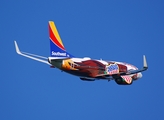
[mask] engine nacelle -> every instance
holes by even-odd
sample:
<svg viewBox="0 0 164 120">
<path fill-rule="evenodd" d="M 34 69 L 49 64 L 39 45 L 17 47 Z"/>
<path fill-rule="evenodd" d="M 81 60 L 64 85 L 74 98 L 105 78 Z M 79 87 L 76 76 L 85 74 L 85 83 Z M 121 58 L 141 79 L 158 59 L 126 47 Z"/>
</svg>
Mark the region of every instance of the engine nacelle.
<svg viewBox="0 0 164 120">
<path fill-rule="evenodd" d="M 133 79 L 129 76 L 121 76 L 117 78 L 116 77 L 115 81 L 117 84 L 122 85 L 131 85 L 133 81 Z"/>
</svg>

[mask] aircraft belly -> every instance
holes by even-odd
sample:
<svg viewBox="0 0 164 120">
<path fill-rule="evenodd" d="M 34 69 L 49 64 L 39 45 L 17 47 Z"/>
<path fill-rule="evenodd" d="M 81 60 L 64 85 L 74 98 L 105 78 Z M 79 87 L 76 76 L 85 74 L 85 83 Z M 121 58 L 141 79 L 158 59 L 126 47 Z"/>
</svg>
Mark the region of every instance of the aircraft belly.
<svg viewBox="0 0 164 120">
<path fill-rule="evenodd" d="M 90 76 L 89 75 L 89 74 L 85 72 L 81 72 L 77 70 L 62 70 L 70 74 L 77 76 L 88 77 L 92 77 Z"/>
</svg>

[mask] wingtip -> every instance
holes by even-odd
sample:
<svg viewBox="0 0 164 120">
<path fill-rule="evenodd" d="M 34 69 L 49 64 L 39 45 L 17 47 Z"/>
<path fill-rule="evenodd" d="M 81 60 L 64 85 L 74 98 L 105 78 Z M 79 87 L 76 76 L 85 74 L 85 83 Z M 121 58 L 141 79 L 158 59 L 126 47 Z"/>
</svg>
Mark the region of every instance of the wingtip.
<svg viewBox="0 0 164 120">
<path fill-rule="evenodd" d="M 14 41 L 16 51 L 18 54 L 22 54 L 21 53 L 18 46 L 16 41 Z"/>
<path fill-rule="evenodd" d="M 146 62 L 146 57 L 147 56 L 143 55 L 143 64 L 145 69 L 148 69 L 147 60 Z"/>
</svg>

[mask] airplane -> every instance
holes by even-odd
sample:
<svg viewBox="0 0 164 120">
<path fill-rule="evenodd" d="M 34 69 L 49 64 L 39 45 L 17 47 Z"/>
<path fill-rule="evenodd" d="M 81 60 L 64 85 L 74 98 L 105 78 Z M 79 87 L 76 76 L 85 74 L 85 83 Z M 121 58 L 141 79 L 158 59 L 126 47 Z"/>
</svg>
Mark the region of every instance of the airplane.
<svg viewBox="0 0 164 120">
<path fill-rule="evenodd" d="M 71 54 L 67 52 L 62 41 L 58 32 L 55 24 L 53 21 L 49 21 L 48 27 L 49 31 L 50 47 L 50 57 L 45 57 L 38 55 L 20 51 L 20 50 L 16 41 L 14 41 L 17 54 L 21 55 L 28 58 L 44 63 L 50 65 L 51 68 L 56 68 L 60 69 L 60 70 L 75 76 L 78 76 L 81 80 L 86 81 L 105 80 L 109 81 L 113 80 L 119 85 L 130 85 L 135 81 L 141 78 L 142 76 L 142 72 L 148 69 L 148 68 L 145 55 L 143 55 L 143 68 L 139 69 L 135 66 L 134 65 L 123 62 L 111 61 L 107 61 L 100 59 L 101 60 L 94 59 L 88 58 L 90 57 L 79 58 L 75 57 Z"/>
</svg>

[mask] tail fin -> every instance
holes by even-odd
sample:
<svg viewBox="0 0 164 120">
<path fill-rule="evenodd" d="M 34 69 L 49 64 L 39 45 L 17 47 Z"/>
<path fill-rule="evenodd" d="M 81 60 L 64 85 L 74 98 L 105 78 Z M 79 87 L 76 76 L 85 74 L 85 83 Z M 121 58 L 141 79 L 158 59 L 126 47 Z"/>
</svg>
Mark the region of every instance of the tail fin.
<svg viewBox="0 0 164 120">
<path fill-rule="evenodd" d="M 49 32 L 50 46 L 50 51 L 51 57 L 70 57 L 68 58 L 73 57 L 71 54 L 67 53 L 65 48 L 59 35 L 56 27 L 53 21 L 49 21 Z"/>
</svg>

